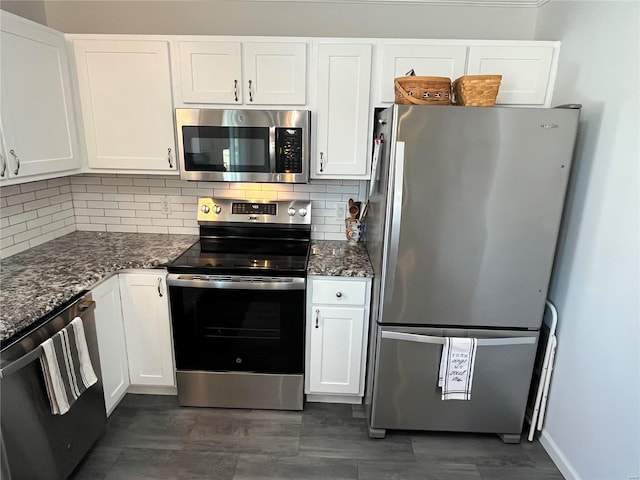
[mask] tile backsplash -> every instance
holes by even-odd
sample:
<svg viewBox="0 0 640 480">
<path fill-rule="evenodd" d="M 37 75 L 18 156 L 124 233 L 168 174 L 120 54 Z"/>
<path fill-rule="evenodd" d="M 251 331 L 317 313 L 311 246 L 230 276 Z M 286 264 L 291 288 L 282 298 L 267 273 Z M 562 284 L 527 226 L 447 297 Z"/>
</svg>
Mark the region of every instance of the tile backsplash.
<svg viewBox="0 0 640 480">
<path fill-rule="evenodd" d="M 281 199 L 312 200 L 312 239 L 345 240 L 344 219 L 337 216 L 337 206 L 346 206 L 348 199 L 365 200 L 367 181 L 314 180 L 307 184 L 272 184 L 201 182 L 188 182 L 172 176 L 85 174 L 0 188 L 0 209 L 1 229 L 0 256 L 4 258 L 75 230 L 148 233 L 197 234 L 196 209 L 198 196 L 273 200 Z"/>
</svg>

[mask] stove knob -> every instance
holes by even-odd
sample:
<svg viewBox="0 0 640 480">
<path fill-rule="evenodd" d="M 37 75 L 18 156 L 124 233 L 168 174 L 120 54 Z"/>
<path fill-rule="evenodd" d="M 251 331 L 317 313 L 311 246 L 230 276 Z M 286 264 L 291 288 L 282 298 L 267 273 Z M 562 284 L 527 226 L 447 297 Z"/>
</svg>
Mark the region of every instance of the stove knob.
<svg viewBox="0 0 640 480">
<path fill-rule="evenodd" d="M 299 215 L 303 217 L 305 217 L 307 215 L 307 211 L 306 208 L 300 208 L 298 211 Z"/>
<path fill-rule="evenodd" d="M 294 216 L 296 213 L 296 209 L 293 207 L 289 207 L 287 212 L 289 216 Z"/>
<path fill-rule="evenodd" d="M 204 204 L 201 208 L 201 210 L 204 214 L 208 214 L 210 210 L 209 206 L 205 205 Z"/>
<path fill-rule="evenodd" d="M 220 214 L 222 209 L 221 208 L 219 205 L 214 205 L 214 211 L 216 214 Z"/>
</svg>

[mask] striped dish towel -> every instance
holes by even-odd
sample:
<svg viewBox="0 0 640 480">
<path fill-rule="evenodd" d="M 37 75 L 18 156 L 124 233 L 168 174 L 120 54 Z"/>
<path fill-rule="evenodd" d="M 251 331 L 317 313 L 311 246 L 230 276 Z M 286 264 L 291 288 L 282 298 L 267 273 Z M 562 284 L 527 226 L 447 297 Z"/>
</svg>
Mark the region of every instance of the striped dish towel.
<svg viewBox="0 0 640 480">
<path fill-rule="evenodd" d="M 91 364 L 82 321 L 80 317 L 76 317 L 72 322 L 49 339 L 42 343 L 43 354 L 40 359 L 52 413 L 58 415 L 64 415 L 83 392 L 97 382 L 97 378 Z"/>
<path fill-rule="evenodd" d="M 445 337 L 445 341 L 442 352 L 439 371 L 438 386 L 442 388 L 442 400 L 471 400 L 471 391 L 477 346 L 477 339 L 473 338 L 467 338 Z"/>
</svg>

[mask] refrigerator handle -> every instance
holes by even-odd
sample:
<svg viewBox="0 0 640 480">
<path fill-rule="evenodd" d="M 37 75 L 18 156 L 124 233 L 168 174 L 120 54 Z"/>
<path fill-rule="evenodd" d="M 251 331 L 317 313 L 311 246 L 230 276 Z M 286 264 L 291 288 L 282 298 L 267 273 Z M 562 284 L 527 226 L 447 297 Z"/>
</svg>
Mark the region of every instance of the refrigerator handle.
<svg viewBox="0 0 640 480">
<path fill-rule="evenodd" d="M 391 216 L 389 247 L 386 265 L 382 267 L 386 274 L 384 280 L 384 296 L 385 302 L 391 301 L 393 294 L 397 264 L 400 235 L 400 230 L 402 213 L 404 166 L 405 157 L 404 159 L 405 143 L 397 140 L 395 148 L 395 158 L 393 162 L 394 168 L 393 190 Z"/>
<path fill-rule="evenodd" d="M 382 338 L 392 339 L 412 342 L 434 344 L 445 344 L 445 337 L 423 335 L 389 331 L 382 331 Z M 496 338 L 480 338 L 476 341 L 478 346 L 499 346 L 516 345 L 533 344 L 537 341 L 535 336 L 529 337 L 518 337 Z"/>
</svg>

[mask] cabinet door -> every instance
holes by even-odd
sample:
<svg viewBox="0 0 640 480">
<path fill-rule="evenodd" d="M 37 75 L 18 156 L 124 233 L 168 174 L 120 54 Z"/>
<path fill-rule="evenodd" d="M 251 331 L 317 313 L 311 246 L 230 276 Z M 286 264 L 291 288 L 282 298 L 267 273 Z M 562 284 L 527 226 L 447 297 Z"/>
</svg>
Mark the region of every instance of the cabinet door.
<svg viewBox="0 0 640 480">
<path fill-rule="evenodd" d="M 317 54 L 318 59 L 317 98 L 317 129 L 315 154 L 312 164 L 312 177 L 317 178 L 366 178 L 368 171 L 367 147 L 368 143 L 369 109 L 372 46 L 368 44 L 319 44 Z"/>
<path fill-rule="evenodd" d="M 553 46 L 470 46 L 467 73 L 471 75 L 486 75 L 499 74 L 503 76 L 496 103 L 503 104 L 536 105 L 542 106 L 550 103 L 551 99 L 547 94 L 551 89 L 552 63 L 555 50 Z"/>
<path fill-rule="evenodd" d="M 356 394 L 360 394 L 360 384 L 365 312 L 365 308 L 353 308 L 318 306 L 313 305 L 312 312 L 309 357 L 309 393 Z"/>
<path fill-rule="evenodd" d="M 174 364 L 172 346 L 168 300 L 165 280 L 166 272 L 160 272 L 120 274 L 121 290 L 126 340 L 129 362 L 129 374 L 132 385 L 175 386 Z"/>
<path fill-rule="evenodd" d="M 230 104 L 242 103 L 241 50 L 241 44 L 237 42 L 180 42 L 179 46 L 182 102 L 187 103 L 207 103 Z"/>
<path fill-rule="evenodd" d="M 263 105 L 267 104 L 294 105 L 304 105 L 306 101 L 306 43 L 281 43 L 256 42 L 243 44 L 244 100 L 245 104 L 252 104 Z"/>
<path fill-rule="evenodd" d="M 383 46 L 382 57 L 382 68 L 380 101 L 393 103 L 395 99 L 394 78 L 404 76 L 413 69 L 417 76 L 438 76 L 451 78 L 452 81 L 465 73 L 467 46 L 445 45 L 400 45 L 392 44 Z"/>
<path fill-rule="evenodd" d="M 108 416 L 125 395 L 129 384 L 129 374 L 120 290 L 118 274 L 114 276 L 97 286 L 91 292 L 93 299 L 96 303 L 95 315 L 97 335 L 106 410 Z"/>
<path fill-rule="evenodd" d="M 135 170 L 156 173 L 176 171 L 169 56 L 168 43 L 160 41 L 95 40 L 76 40 L 74 44 L 78 76 L 78 83 L 90 168 L 126 171 Z"/>
<path fill-rule="evenodd" d="M 6 150 L 0 169 L 0 178 L 16 178 L 65 171 L 80 167 L 75 119 L 71 94 L 68 62 L 63 34 L 2 12 L 0 47 L 1 97 L 1 114 Z"/>
</svg>

